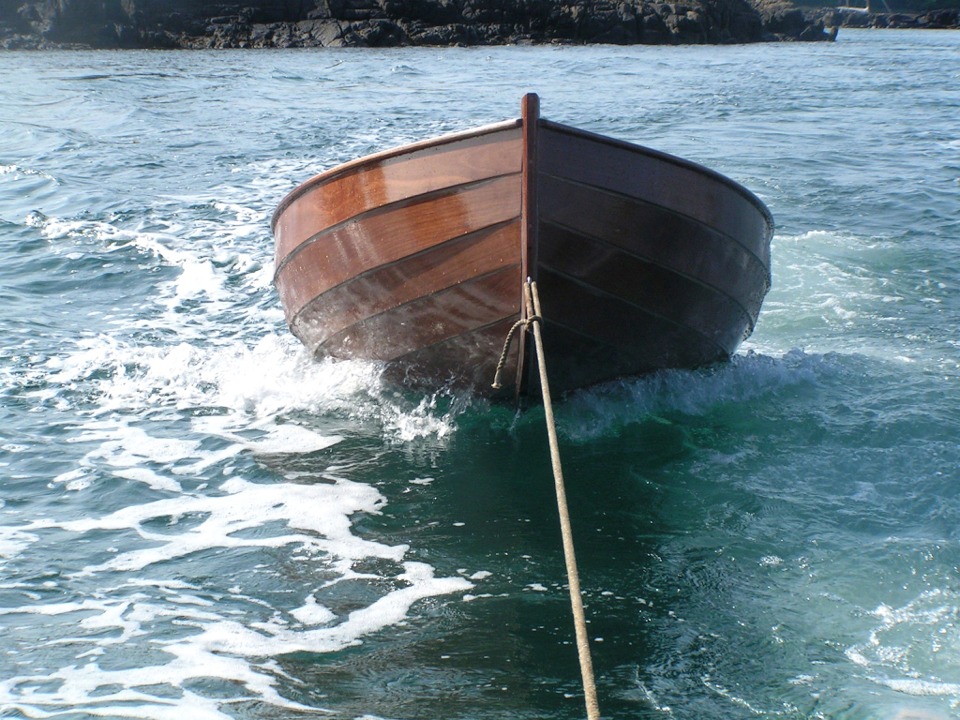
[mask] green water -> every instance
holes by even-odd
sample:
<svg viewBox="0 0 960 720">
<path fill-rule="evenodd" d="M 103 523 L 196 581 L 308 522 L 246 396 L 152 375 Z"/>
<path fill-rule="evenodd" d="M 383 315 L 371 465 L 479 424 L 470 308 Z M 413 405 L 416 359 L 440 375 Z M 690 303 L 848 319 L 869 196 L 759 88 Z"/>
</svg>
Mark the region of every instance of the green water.
<svg viewBox="0 0 960 720">
<path fill-rule="evenodd" d="M 287 333 L 274 289 L 269 215 L 288 189 L 323 168 L 375 149 L 514 116 L 523 91 L 539 92 L 545 116 L 681 155 L 726 173 L 758 193 L 777 217 L 772 288 L 754 336 L 729 365 L 617 382 L 563 399 L 556 409 L 602 712 L 605 718 L 940 720 L 960 713 L 958 364 L 960 209 L 959 32 L 847 32 L 834 44 L 664 48 L 576 47 L 365 51 L 0 53 L 0 298 L 0 419 L 0 712 L 4 717 L 129 718 L 572 718 L 584 716 L 541 409 L 520 412 L 463 397 L 412 394 L 384 385 L 377 366 L 313 361 Z"/>
</svg>

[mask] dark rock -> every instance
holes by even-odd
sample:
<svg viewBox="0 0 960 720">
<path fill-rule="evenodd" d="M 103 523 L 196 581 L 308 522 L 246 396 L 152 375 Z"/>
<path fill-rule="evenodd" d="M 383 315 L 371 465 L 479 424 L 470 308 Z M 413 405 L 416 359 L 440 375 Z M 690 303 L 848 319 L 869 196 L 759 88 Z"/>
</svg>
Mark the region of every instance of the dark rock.
<svg viewBox="0 0 960 720">
<path fill-rule="evenodd" d="M 409 44 L 406 34 L 400 26 L 390 20 L 382 19 L 375 19 L 349 25 L 343 32 L 341 36 L 342 45 L 349 47 L 392 47 Z"/>
<path fill-rule="evenodd" d="M 918 18 L 918 26 L 931 29 L 952 29 L 960 27 L 960 9 L 954 8 L 928 12 Z"/>
<path fill-rule="evenodd" d="M 411 40 L 411 44 L 430 46 L 469 46 L 479 44 L 479 37 L 474 26 L 461 23 L 454 23 L 445 25 L 431 25 L 415 24 L 406 31 Z"/>
<path fill-rule="evenodd" d="M 827 39 L 822 18 L 811 17 L 782 0 L 733 0 L 690 0 L 681 4 L 650 0 L 222 0 L 200 3 L 195 0 L 0 0 L 0 48 L 92 47 L 115 48 L 151 47 L 226 48 L 434 45 L 467 45 L 562 42 L 631 44 L 726 43 L 782 39 Z M 946 20 L 928 13 L 923 26 L 940 27 Z"/>
<path fill-rule="evenodd" d="M 949 8 L 947 9 L 931 10 L 921 13 L 874 13 L 852 9 L 842 9 L 821 13 L 827 24 L 836 27 L 891 29 L 960 29 L 960 9 Z"/>
<path fill-rule="evenodd" d="M 773 35 L 773 39 L 780 40 L 815 41 L 833 40 L 836 36 L 836 32 L 830 30 L 823 14 L 811 13 L 806 12 L 786 0 L 757 0 L 756 5 L 762 23 L 763 31 Z M 837 27 L 834 23 L 830 27 Z"/>
<path fill-rule="evenodd" d="M 395 21 L 419 22 L 428 27 L 439 27 L 452 25 L 463 21 L 463 17 L 456 5 L 448 0 L 379 0 L 379 5 L 385 17 Z"/>
</svg>

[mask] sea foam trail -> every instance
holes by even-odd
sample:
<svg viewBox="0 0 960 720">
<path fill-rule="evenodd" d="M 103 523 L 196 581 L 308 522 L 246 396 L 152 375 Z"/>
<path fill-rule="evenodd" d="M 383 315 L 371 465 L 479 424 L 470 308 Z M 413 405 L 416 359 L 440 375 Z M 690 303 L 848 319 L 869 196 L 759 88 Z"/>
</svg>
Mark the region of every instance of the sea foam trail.
<svg viewBox="0 0 960 720">
<path fill-rule="evenodd" d="M 322 711 L 321 704 L 290 699 L 291 680 L 277 660 L 295 653 L 333 654 L 406 621 L 423 599 L 465 592 L 475 584 L 462 577 L 438 577 L 431 565 L 409 559 L 409 545 L 378 542 L 355 532 L 355 518 L 380 514 L 387 500 L 370 481 L 352 481 L 349 468 L 329 468 L 325 458 L 349 435 L 391 436 L 398 444 L 422 437 L 441 438 L 454 431 L 457 413 L 429 398 L 408 401 L 382 386 L 377 364 L 312 360 L 293 338 L 272 332 L 280 311 L 260 317 L 252 339 L 227 333 L 211 341 L 211 321 L 231 315 L 263 288 L 263 270 L 254 262 L 231 260 L 229 273 L 202 259 L 203 249 L 184 250 L 174 232 L 146 233 L 118 230 L 110 223 L 35 218 L 38 228 L 66 253 L 131 253 L 180 270 L 158 284 L 153 317 L 127 324 L 120 313 L 108 322 L 117 332 L 88 332 L 8 373 L 10 392 L 40 409 L 68 411 L 72 422 L 59 428 L 47 486 L 52 500 L 25 507 L 0 506 L 0 563 L 8 579 L 0 613 L 10 665 L 0 683 L 0 711 L 44 718 L 73 713 L 115 718 L 232 718 L 226 708 L 268 704 L 287 711 Z M 4 443 L 13 467 L 31 462 L 26 444 Z M 184 322 L 184 311 L 196 313 L 195 301 L 214 317 L 203 323 Z M 240 223 L 250 220 L 241 209 L 230 208 Z M 54 557 L 57 572 L 40 572 Z M 40 663 L 31 658 L 42 647 Z"/>
<path fill-rule="evenodd" d="M 407 546 L 378 543 L 353 534 L 350 518 L 358 513 L 378 514 L 385 500 L 371 485 L 325 474 L 312 483 L 259 483 L 232 476 L 218 487 L 128 506 L 103 516 L 72 520 L 39 519 L 19 527 L 6 522 L 0 530 L 0 545 L 6 565 L 31 564 L 47 546 L 46 535 L 55 533 L 60 542 L 83 542 L 87 555 L 110 558 L 40 584 L 25 582 L 5 586 L 5 593 L 22 596 L 27 602 L 0 608 L 0 622 L 14 630 L 7 633 L 8 653 L 24 652 L 32 632 L 39 631 L 48 638 L 40 643 L 50 648 L 44 671 L 32 663 L 0 684 L 0 707 L 43 718 L 67 710 L 111 717 L 168 718 L 188 710 L 191 717 L 226 718 L 221 706 L 256 701 L 290 709 L 307 710 L 311 707 L 284 699 L 276 688 L 279 676 L 270 659 L 297 652 L 332 653 L 362 642 L 363 638 L 404 621 L 418 600 L 469 590 L 473 584 L 462 577 L 436 578 L 430 565 L 406 560 Z M 283 603 L 269 605 L 258 599 L 274 572 L 263 563 L 263 553 L 280 549 L 297 562 L 304 577 L 292 584 L 277 575 L 275 582 L 290 585 Z M 324 606 L 318 596 L 328 596 L 333 585 L 368 581 L 387 589 L 366 605 L 344 613 Z M 192 557 L 220 555 L 225 575 L 199 583 L 165 579 L 171 572 L 188 574 Z M 150 641 L 158 650 L 152 662 L 128 668 L 123 648 L 133 639 Z M 240 685 L 245 691 L 214 700 L 189 689 L 202 678 L 219 686 Z M 358 572 L 355 566 L 373 563 L 376 572 Z M 275 451 L 279 445 L 269 441 L 264 447 Z M 242 561 L 260 556 L 249 568 Z M 61 666 L 49 662 L 60 656 Z"/>
</svg>

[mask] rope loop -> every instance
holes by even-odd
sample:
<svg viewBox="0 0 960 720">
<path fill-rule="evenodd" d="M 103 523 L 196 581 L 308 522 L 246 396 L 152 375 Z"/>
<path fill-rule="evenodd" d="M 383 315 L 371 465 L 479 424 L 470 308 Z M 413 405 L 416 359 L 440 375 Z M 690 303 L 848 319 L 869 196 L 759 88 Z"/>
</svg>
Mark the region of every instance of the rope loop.
<svg viewBox="0 0 960 720">
<path fill-rule="evenodd" d="M 511 327 L 507 334 L 499 360 L 496 368 L 495 375 L 492 385 L 492 389 L 499 389 L 503 386 L 500 381 L 502 371 L 505 366 L 511 343 L 516 332 L 521 327 L 525 329 L 534 323 L 539 323 L 543 319 L 538 315 L 531 315 L 530 317 L 516 321 Z"/>
</svg>

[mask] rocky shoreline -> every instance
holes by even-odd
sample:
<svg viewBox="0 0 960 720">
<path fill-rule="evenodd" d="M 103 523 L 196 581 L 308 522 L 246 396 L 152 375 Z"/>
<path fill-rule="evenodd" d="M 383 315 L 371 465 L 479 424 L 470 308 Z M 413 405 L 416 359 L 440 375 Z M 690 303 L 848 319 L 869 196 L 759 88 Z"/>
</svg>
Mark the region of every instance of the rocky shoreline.
<svg viewBox="0 0 960 720">
<path fill-rule="evenodd" d="M 837 27 L 888 29 L 960 29 L 960 9 L 942 9 L 919 13 L 868 12 L 850 8 L 840 8 L 830 11 L 822 11 L 818 14 L 824 22 Z"/>
<path fill-rule="evenodd" d="M 214 3 L 198 3 L 193 0 L 0 0 L 0 49 L 101 48 L 257 48 L 451 46 L 561 43 L 666 44 L 723 44 L 789 40 L 812 41 L 833 39 L 826 17 L 804 12 L 781 0 L 685 0 L 676 3 L 659 0 L 224 0 Z"/>
</svg>

